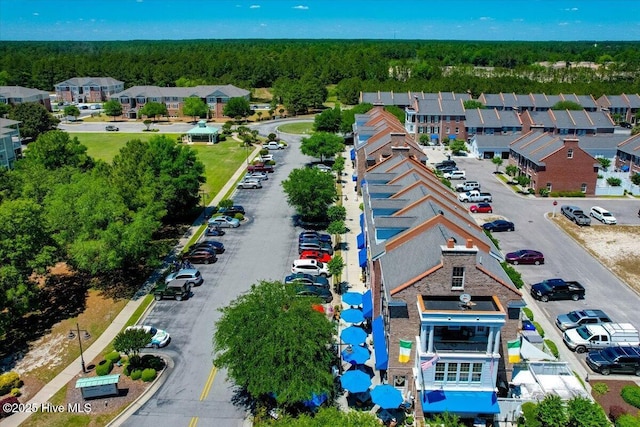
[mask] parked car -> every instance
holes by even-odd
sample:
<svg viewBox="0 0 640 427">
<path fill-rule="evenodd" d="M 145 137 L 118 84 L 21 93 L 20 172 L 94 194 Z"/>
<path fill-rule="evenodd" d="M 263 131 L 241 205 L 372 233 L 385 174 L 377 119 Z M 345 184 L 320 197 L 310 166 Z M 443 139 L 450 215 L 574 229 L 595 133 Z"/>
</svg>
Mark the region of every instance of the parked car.
<svg viewBox="0 0 640 427">
<path fill-rule="evenodd" d="M 113 125 L 107 125 L 106 127 L 105 125 L 105 130 L 108 131 L 119 131 L 119 128 Z"/>
<path fill-rule="evenodd" d="M 444 160 L 441 162 L 436 164 L 435 167 L 437 169 L 441 169 L 445 167 L 454 167 L 456 166 L 456 162 L 454 160 L 446 159 L 448 160 Z"/>
<path fill-rule="evenodd" d="M 607 210 L 601 207 L 597 206 L 593 206 L 590 211 L 590 216 L 602 222 L 602 223 L 612 225 L 617 223 L 616 218 Z"/>
<path fill-rule="evenodd" d="M 466 173 L 465 171 L 455 170 L 456 171 L 447 172 L 443 174 L 443 177 L 450 180 L 461 179 L 465 179 L 466 177 Z"/>
<path fill-rule="evenodd" d="M 527 249 L 523 249 L 513 252 L 507 253 L 505 258 L 506 262 L 516 265 L 521 264 L 532 264 L 537 265 L 544 264 L 544 257 L 543 253 L 533 250 Z"/>
<path fill-rule="evenodd" d="M 479 203 L 476 205 L 472 205 L 470 208 L 470 212 L 475 213 L 492 213 L 492 206 L 488 203 Z"/>
<path fill-rule="evenodd" d="M 183 260 L 188 261 L 194 264 L 209 264 L 217 262 L 217 258 L 215 250 L 209 250 L 205 248 L 199 248 L 194 250 L 183 256 Z"/>
<path fill-rule="evenodd" d="M 226 216 L 230 216 L 232 217 L 239 213 L 243 215 L 243 217 L 246 213 L 244 207 L 240 205 L 234 205 L 230 207 L 223 207 L 219 208 L 218 213 L 222 214 Z"/>
<path fill-rule="evenodd" d="M 589 309 L 585 310 L 580 310 L 572 311 L 566 314 L 558 315 L 555 323 L 558 328 L 563 331 L 587 324 L 593 324 L 608 323 L 612 321 L 604 311 L 597 309 Z"/>
<path fill-rule="evenodd" d="M 446 173 L 450 173 L 454 171 L 458 171 L 459 170 L 458 167 L 454 166 L 444 166 L 440 168 L 435 169 L 438 171 L 444 174 Z"/>
<path fill-rule="evenodd" d="M 263 148 L 265 148 L 271 150 L 277 150 L 284 149 L 285 147 L 285 145 L 281 143 L 279 143 L 275 141 L 270 141 L 267 143 L 263 144 Z"/>
<path fill-rule="evenodd" d="M 316 260 L 310 259 L 298 259 L 293 261 L 291 269 L 291 273 L 305 273 L 318 276 L 322 276 L 327 277 L 331 275 L 328 270 L 327 266 L 323 263 Z"/>
<path fill-rule="evenodd" d="M 245 175 L 244 179 L 254 179 L 262 181 L 268 180 L 268 174 L 264 172 L 250 172 Z"/>
<path fill-rule="evenodd" d="M 314 167 L 322 172 L 328 173 L 332 172 L 332 168 L 326 165 L 322 164 L 317 164 Z"/>
<path fill-rule="evenodd" d="M 172 298 L 181 301 L 188 298 L 191 292 L 191 287 L 188 283 L 176 284 L 159 283 L 153 290 L 155 300 L 159 301 L 164 298 Z"/>
<path fill-rule="evenodd" d="M 266 164 L 263 162 L 259 162 L 248 166 L 247 169 L 248 172 L 262 172 L 273 173 L 274 169 L 273 165 Z"/>
<path fill-rule="evenodd" d="M 305 230 L 299 234 L 299 242 L 311 240 L 315 240 L 332 243 L 331 235 L 310 230 Z"/>
<path fill-rule="evenodd" d="M 296 283 L 313 286 L 318 286 L 325 287 L 329 288 L 329 282 L 327 278 L 320 276 L 316 276 L 306 273 L 297 273 L 286 276 L 284 280 L 285 284 L 291 284 Z"/>
<path fill-rule="evenodd" d="M 211 240 L 207 240 L 194 244 L 192 247 L 193 250 L 204 248 L 214 250 L 216 254 L 221 254 L 225 252 L 225 248 L 223 243 L 217 241 Z"/>
<path fill-rule="evenodd" d="M 240 226 L 240 220 L 227 216 L 223 215 L 219 216 L 213 217 L 208 220 L 208 225 L 215 225 L 219 227 L 226 228 L 236 228 Z"/>
<path fill-rule="evenodd" d="M 514 223 L 509 221 L 503 220 L 497 220 L 483 224 L 483 229 L 493 232 L 510 231 L 514 231 L 515 227 Z"/>
<path fill-rule="evenodd" d="M 307 250 L 308 251 L 303 251 L 299 256 L 300 259 L 314 259 L 321 262 L 326 263 L 330 261 L 332 257 L 327 253 L 326 252 Z"/>
<path fill-rule="evenodd" d="M 165 279 L 165 283 L 175 285 L 177 285 L 185 283 L 191 286 L 200 286 L 203 282 L 203 278 L 199 270 L 194 268 L 189 268 L 187 269 L 182 269 L 176 272 L 170 273 Z"/>
<path fill-rule="evenodd" d="M 603 350 L 590 352 L 586 358 L 586 363 L 593 371 L 604 375 L 608 375 L 612 373 L 627 374 L 634 374 L 640 377 L 640 347 L 634 346 L 613 346 Z"/>
<path fill-rule="evenodd" d="M 237 188 L 242 189 L 255 189 L 262 188 L 262 184 L 260 180 L 256 179 L 251 179 L 247 178 L 238 183 Z"/>
<path fill-rule="evenodd" d="M 297 289 L 297 296 L 303 296 L 316 297 L 321 299 L 325 303 L 329 303 L 333 300 L 333 296 L 330 290 L 326 288 L 317 286 L 300 285 Z"/>
<path fill-rule="evenodd" d="M 151 336 L 151 340 L 146 347 L 157 348 L 167 346 L 171 339 L 169 334 L 165 331 L 151 326 L 143 325 L 134 325 L 126 328 L 125 330 L 141 330 L 145 332 Z"/>
<path fill-rule="evenodd" d="M 225 231 L 221 229 L 219 225 L 209 225 L 205 231 L 205 236 L 221 236 L 225 235 Z"/>
<path fill-rule="evenodd" d="M 586 292 L 584 286 L 580 283 L 576 281 L 566 281 L 560 278 L 542 280 L 544 281 L 532 285 L 530 293 L 532 297 L 541 301 L 546 302 L 550 300 L 571 299 L 575 301 L 585 297 Z"/>
</svg>

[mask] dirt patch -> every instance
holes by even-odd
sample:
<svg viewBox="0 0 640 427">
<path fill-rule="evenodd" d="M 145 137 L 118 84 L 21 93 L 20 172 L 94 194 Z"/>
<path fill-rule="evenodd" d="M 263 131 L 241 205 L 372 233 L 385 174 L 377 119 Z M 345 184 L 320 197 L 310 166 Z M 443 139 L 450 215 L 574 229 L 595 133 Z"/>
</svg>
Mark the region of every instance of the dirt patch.
<svg viewBox="0 0 640 427">
<path fill-rule="evenodd" d="M 589 227 L 578 227 L 561 215 L 552 219 L 555 223 L 584 247 L 596 258 L 612 271 L 632 288 L 640 292 L 640 256 L 640 227 L 634 226 L 605 226 L 597 224 Z"/>
<path fill-rule="evenodd" d="M 599 380 L 591 384 L 592 386 L 599 383 L 605 383 L 609 391 L 601 395 L 592 391 L 592 395 L 595 400 L 604 410 L 607 415 L 608 415 L 612 406 L 618 406 L 624 409 L 628 413 L 634 415 L 638 413 L 639 409 L 625 402 L 620 395 L 622 388 L 628 385 L 635 385 L 635 383 L 631 381 L 611 380 L 605 380 L 601 381 Z"/>
</svg>

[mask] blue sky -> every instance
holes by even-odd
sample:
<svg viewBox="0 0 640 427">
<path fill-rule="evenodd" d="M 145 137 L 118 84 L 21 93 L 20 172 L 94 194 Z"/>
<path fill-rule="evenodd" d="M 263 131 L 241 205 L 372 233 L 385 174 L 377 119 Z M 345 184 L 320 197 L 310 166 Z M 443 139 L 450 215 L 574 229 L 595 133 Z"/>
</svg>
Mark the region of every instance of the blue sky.
<svg viewBox="0 0 640 427">
<path fill-rule="evenodd" d="M 292 0 L 255 0 L 249 1 L 227 0 L 187 0 L 179 1 L 157 0 L 0 0 L 0 40 L 88 40 L 265 38 L 403 39 L 512 40 L 640 40 L 640 0 L 460 0 L 439 1 L 433 0 Z"/>
</svg>

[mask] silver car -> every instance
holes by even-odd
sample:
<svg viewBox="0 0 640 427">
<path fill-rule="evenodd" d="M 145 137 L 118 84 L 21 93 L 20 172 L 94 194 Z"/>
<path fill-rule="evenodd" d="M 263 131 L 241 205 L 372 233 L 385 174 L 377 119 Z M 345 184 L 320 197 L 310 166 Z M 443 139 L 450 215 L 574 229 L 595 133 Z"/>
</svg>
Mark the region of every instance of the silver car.
<svg viewBox="0 0 640 427">
<path fill-rule="evenodd" d="M 165 279 L 165 283 L 170 284 L 173 286 L 179 286 L 183 284 L 186 284 L 194 286 L 200 286 L 203 282 L 203 278 L 201 274 L 198 269 L 192 268 L 182 269 L 176 272 L 170 273 Z"/>
<path fill-rule="evenodd" d="M 242 189 L 255 189 L 262 188 L 262 184 L 260 180 L 256 179 L 245 179 L 239 183 L 237 187 L 237 188 Z"/>
<path fill-rule="evenodd" d="M 263 172 L 252 172 L 247 174 L 246 174 L 244 178 L 245 180 L 249 180 L 253 179 L 261 181 L 268 180 L 268 176 L 267 173 Z"/>
</svg>

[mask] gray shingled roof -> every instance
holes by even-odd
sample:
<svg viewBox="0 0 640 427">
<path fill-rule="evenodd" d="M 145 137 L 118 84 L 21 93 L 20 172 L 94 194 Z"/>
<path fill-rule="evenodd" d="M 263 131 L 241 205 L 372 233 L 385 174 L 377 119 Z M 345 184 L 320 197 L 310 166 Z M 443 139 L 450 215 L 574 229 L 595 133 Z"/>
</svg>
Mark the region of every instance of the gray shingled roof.
<svg viewBox="0 0 640 427">
<path fill-rule="evenodd" d="M 18 86 L 0 86 L 0 96 L 7 98 L 29 98 L 38 95 L 48 99 L 49 96 L 49 92 L 44 91 L 37 89 Z"/>
<path fill-rule="evenodd" d="M 627 139 L 619 144 L 617 148 L 621 152 L 635 156 L 640 156 L 640 134 L 638 134 L 633 136 L 627 137 Z"/>
<path fill-rule="evenodd" d="M 76 86 L 111 86 L 121 84 L 123 84 L 123 82 L 110 77 L 75 77 L 56 84 L 55 86 L 63 85 Z"/>
<path fill-rule="evenodd" d="M 147 86 L 134 86 L 111 96 L 111 98 L 117 98 L 125 96 L 132 98 L 138 97 L 151 98 L 173 97 L 184 98 L 195 96 L 201 98 L 205 98 L 209 96 L 223 96 L 231 98 L 236 97 L 246 97 L 251 93 L 247 90 L 230 85 L 209 85 L 207 86 L 185 87 L 169 87 Z"/>
<path fill-rule="evenodd" d="M 522 128 L 522 124 L 516 111 L 499 111 L 496 109 L 468 109 L 466 112 L 465 127 L 469 128 L 473 127 L 482 129 L 483 128 L 501 128 L 505 127 L 512 128 Z"/>
<path fill-rule="evenodd" d="M 475 135 L 474 139 L 476 145 L 484 151 L 504 151 L 509 149 L 509 146 L 515 139 L 520 137 L 522 135 L 488 135 L 483 134 L 479 135 Z"/>
<path fill-rule="evenodd" d="M 530 132 L 530 133 L 515 141 L 511 145 L 511 150 L 530 160 L 538 165 L 544 165 L 543 159 L 547 157 L 550 154 L 562 148 L 564 145 L 563 139 L 567 136 L 555 135 L 550 133 Z"/>
<path fill-rule="evenodd" d="M 423 115 L 441 115 L 464 116 L 465 114 L 462 100 L 443 100 L 419 99 L 417 105 L 417 113 Z"/>
<path fill-rule="evenodd" d="M 636 109 L 640 109 L 640 95 L 636 94 L 625 94 L 624 96 L 627 98 L 628 104 L 631 108 Z"/>
</svg>

